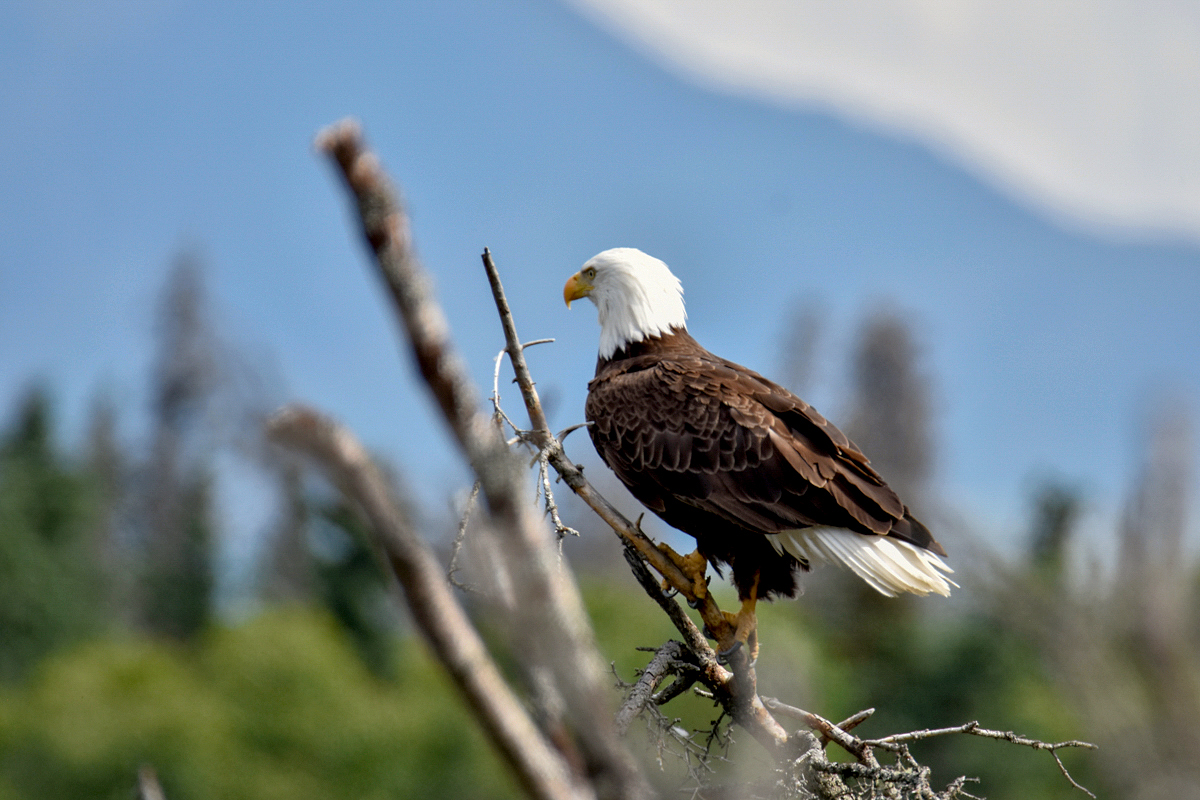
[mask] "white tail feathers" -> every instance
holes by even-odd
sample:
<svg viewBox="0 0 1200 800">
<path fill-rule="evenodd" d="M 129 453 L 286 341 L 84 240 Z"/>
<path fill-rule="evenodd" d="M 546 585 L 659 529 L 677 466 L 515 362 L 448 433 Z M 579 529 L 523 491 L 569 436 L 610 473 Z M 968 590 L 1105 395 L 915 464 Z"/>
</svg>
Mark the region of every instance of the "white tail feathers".
<svg viewBox="0 0 1200 800">
<path fill-rule="evenodd" d="M 885 596 L 893 597 L 904 592 L 922 595 L 934 593 L 949 597 L 951 586 L 959 586 L 942 574 L 954 571 L 934 553 L 899 539 L 876 535 L 865 535 L 842 529 L 828 528 L 807 528 L 766 535 L 777 552 L 785 552 L 810 563 L 830 563 L 849 568 L 873 588 Z"/>
</svg>

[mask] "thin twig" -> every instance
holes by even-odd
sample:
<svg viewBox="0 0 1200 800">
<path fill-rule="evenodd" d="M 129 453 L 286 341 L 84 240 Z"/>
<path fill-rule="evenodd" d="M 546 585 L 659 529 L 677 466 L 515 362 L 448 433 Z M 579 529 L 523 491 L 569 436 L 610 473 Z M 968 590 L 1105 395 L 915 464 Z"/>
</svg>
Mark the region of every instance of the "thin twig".
<svg viewBox="0 0 1200 800">
<path fill-rule="evenodd" d="M 848 732 L 871 717 L 875 711 L 874 707 L 857 712 L 839 723 L 835 726 L 842 731 Z"/>
<path fill-rule="evenodd" d="M 508 352 L 507 347 L 497 353 L 494 359 L 493 382 L 493 390 L 490 400 L 493 406 L 495 417 L 509 426 L 515 432 L 518 441 L 529 443 L 529 431 L 519 428 L 503 410 L 500 402 L 499 379 L 503 358 Z M 540 344 L 554 343 L 554 338 L 544 338 L 524 343 L 519 346 L 521 350 Z"/>
<path fill-rule="evenodd" d="M 892 749 L 901 744 L 933 737 L 954 734 L 967 734 L 1004 741 L 1038 750 L 1044 750 L 1050 752 L 1065 778 L 1076 788 L 1094 798 L 1095 794 L 1078 783 L 1069 773 L 1058 754 L 1058 749 L 1069 748 L 1098 749 L 1097 745 L 1079 740 L 1072 740 L 1056 743 L 1048 743 L 1020 736 L 1011 731 L 998 731 L 981 728 L 976 720 L 959 726 L 936 729 L 928 729 L 863 741 L 864 746 Z"/>
<path fill-rule="evenodd" d="M 530 417 L 531 429 L 537 435 L 542 433 L 549 434 L 549 427 L 525 358 L 522 345 L 516 331 L 514 319 L 489 250 L 485 248 L 482 258 L 505 334 L 506 347 L 515 376 L 523 396 L 526 400 L 526 407 Z"/>
<path fill-rule="evenodd" d="M 561 518 L 553 493 L 550 480 L 550 469 L 547 454 L 543 451 L 538 455 L 539 475 L 539 482 L 542 488 L 542 495 L 544 499 L 545 509 L 550 518 L 561 547 L 561 540 L 567 536 L 580 536 L 579 531 L 565 524 Z"/>
<path fill-rule="evenodd" d="M 1078 740 L 1073 740 L 1056 743 L 1048 743 L 1020 736 L 1011 731 L 998 731 L 981 728 L 976 720 L 962 725 L 936 729 L 928 729 L 889 736 L 865 741 L 866 745 L 885 747 L 890 744 L 895 744 L 952 734 L 967 734 L 1002 740 L 1036 749 L 1051 750 L 1070 747 L 1090 749 L 1098 749 L 1098 745 Z"/>
<path fill-rule="evenodd" d="M 831 722 L 816 714 L 782 702 L 776 698 L 767 697 L 762 699 L 767 708 L 803 722 L 811 729 L 817 732 L 824 739 L 835 743 L 862 762 L 867 755 L 862 741 L 849 734 Z"/>
<path fill-rule="evenodd" d="M 1057 752 L 1057 748 L 1051 747 L 1049 751 L 1054 759 L 1064 777 L 1076 788 L 1090 796 L 1095 800 L 1096 795 L 1088 789 L 1077 782 L 1066 768 Z"/>
<path fill-rule="evenodd" d="M 555 439 L 559 442 L 560 446 L 567 436 L 574 431 L 590 426 L 592 422 L 584 422 L 571 425 L 556 434 Z"/>
<path fill-rule="evenodd" d="M 569 535 L 578 536 L 580 532 L 565 524 L 561 517 L 558 506 L 555 500 L 549 477 L 550 468 L 546 449 L 539 449 L 533 461 L 538 465 L 538 479 L 535 485 L 535 503 L 543 499 L 546 513 L 550 518 L 559 542 L 559 554 L 561 558 L 562 539 Z M 502 424 L 507 424 L 514 432 L 515 438 L 509 441 L 509 445 L 519 442 L 536 447 L 529 431 L 519 428 L 504 411 L 500 401 L 499 382 L 500 368 L 503 358 L 508 352 L 506 348 L 499 351 L 494 360 L 493 383 L 493 391 L 490 399 L 493 406 L 495 419 Z M 522 344 L 518 347 L 522 352 L 527 348 L 538 344 L 553 343 L 553 338 L 543 338 Z"/>
<path fill-rule="evenodd" d="M 456 535 L 453 544 L 447 574 L 447 579 L 450 584 L 466 592 L 474 592 L 475 589 L 458 581 L 455 576 L 459 570 L 458 559 L 464 542 L 470 516 L 479 492 L 480 485 L 479 481 L 475 481 L 465 503 Z"/>
<path fill-rule="evenodd" d="M 517 441 L 526 441 L 527 433 L 518 428 L 502 409 L 500 401 L 499 382 L 499 376 L 502 362 L 506 351 L 501 349 L 494 358 L 493 385 L 493 391 L 490 399 L 493 406 L 493 414 L 497 421 L 507 424 L 516 434 L 516 439 L 507 443 L 511 445 Z"/>
</svg>

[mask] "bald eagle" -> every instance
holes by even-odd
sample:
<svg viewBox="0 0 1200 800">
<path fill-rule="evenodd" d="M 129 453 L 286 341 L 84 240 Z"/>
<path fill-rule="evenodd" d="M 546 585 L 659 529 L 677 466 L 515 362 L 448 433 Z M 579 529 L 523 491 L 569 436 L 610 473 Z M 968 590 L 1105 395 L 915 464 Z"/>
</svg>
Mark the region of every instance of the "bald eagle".
<svg viewBox="0 0 1200 800">
<path fill-rule="evenodd" d="M 663 262 L 634 248 L 615 248 L 596 255 L 565 283 L 565 303 L 587 297 L 597 306 L 601 330 L 597 365 L 585 406 L 590 435 L 598 454 L 636 498 L 670 525 L 696 538 L 696 552 L 685 558 L 662 547 L 695 583 L 694 593 L 703 594 L 706 564 L 729 567 L 743 607 L 730 618 L 736 632 L 733 648 L 755 636 L 754 602 L 797 593 L 796 574 L 819 562 L 846 566 L 884 596 L 902 593 L 950 595 L 949 567 L 940 559 L 946 551 L 878 475 L 858 448 L 839 430 L 793 393 L 748 369 L 709 353 L 687 331 L 682 285 Z"/>
</svg>

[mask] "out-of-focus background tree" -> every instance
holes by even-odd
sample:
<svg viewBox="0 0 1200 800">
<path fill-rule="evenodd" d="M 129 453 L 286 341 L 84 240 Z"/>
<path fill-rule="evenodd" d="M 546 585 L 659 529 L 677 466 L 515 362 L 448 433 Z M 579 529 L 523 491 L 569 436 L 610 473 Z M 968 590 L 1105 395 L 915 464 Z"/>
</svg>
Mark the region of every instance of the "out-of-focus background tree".
<svg viewBox="0 0 1200 800">
<path fill-rule="evenodd" d="M 1063 6 L 1050 21 L 1038 5 L 973 3 L 955 9 L 883 3 L 871 17 L 803 18 L 792 4 L 748 3 L 731 22 L 719 5 L 681 17 L 679 2 L 476 3 L 274 9 L 189 3 L 10 4 L 0 11 L 0 112 L 13 139 L 2 155 L 0 292 L 0 798 L 131 797 L 139 765 L 155 767 L 169 798 L 512 797 L 518 792 L 407 625 L 358 523 L 331 487 L 262 437 L 264 414 L 292 395 L 314 400 L 344 417 L 393 467 L 394 488 L 447 563 L 469 485 L 392 344 L 391 322 L 345 229 L 342 200 L 308 147 L 313 131 L 348 110 L 362 115 L 409 195 L 422 248 L 477 381 L 487 386 L 501 338 L 476 256 L 485 243 L 498 254 L 522 333 L 560 340 L 529 355 L 555 427 L 579 422 L 597 334 L 590 308 L 561 312 L 558 287 L 583 260 L 609 245 L 635 245 L 661 256 L 684 278 L 694 333 L 713 349 L 789 384 L 854 438 L 945 542 L 962 588 L 951 600 L 883 600 L 835 569 L 811 574 L 801 599 L 761 608 L 760 689 L 836 719 L 874 705 L 865 735 L 970 721 L 1050 740 L 1092 739 L 1102 752 L 1063 755 L 1075 778 L 1104 797 L 1200 797 L 1200 566 L 1196 554 L 1196 417 L 1200 402 L 1200 182 L 1194 120 L 1169 111 L 1200 107 L 1200 18 L 1184 10 L 1154 12 L 1118 2 Z M 634 587 L 615 539 L 579 503 L 559 498 L 582 537 L 566 541 L 605 652 L 626 681 L 672 630 Z M 1077 797 L 1048 757 L 963 737 L 917 746 L 942 779 L 974 774 L 989 799 Z M 488 544 L 468 531 L 458 562 L 469 605 L 487 620 Z M 665 794 L 693 786 L 685 763 L 646 747 L 648 771 Z M 704 728 L 717 713 L 700 698 L 683 696 L 664 709 L 685 728 Z M 567 446 L 605 492 L 636 514 L 577 433 Z M 1004 53 L 1024 69 L 990 71 L 980 52 Z M 780 46 L 804 63 L 755 61 Z M 725 769 L 756 745 L 735 740 Z"/>
</svg>

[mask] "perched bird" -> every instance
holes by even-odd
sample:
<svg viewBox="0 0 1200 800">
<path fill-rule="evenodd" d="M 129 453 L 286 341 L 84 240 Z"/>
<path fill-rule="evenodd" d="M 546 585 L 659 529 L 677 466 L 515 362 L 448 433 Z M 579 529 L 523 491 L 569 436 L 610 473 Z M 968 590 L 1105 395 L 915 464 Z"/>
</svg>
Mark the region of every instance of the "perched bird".
<svg viewBox="0 0 1200 800">
<path fill-rule="evenodd" d="M 596 255 L 565 283 L 565 303 L 587 298 L 597 306 L 601 330 L 597 365 L 585 406 L 590 435 L 598 454 L 639 501 L 670 525 L 696 538 L 696 551 L 685 558 L 660 545 L 693 582 L 692 595 L 704 596 L 707 563 L 729 566 L 743 606 L 737 614 L 728 616 L 736 634 L 727 651 L 756 639 L 756 600 L 794 596 L 797 590 L 796 573 L 822 561 L 847 567 L 882 594 L 950 594 L 949 568 L 940 558 L 946 551 L 872 468 L 868 460 L 843 433 L 791 392 L 748 369 L 709 353 L 687 331 L 682 284 L 663 262 L 634 248 L 615 248 Z"/>
</svg>

